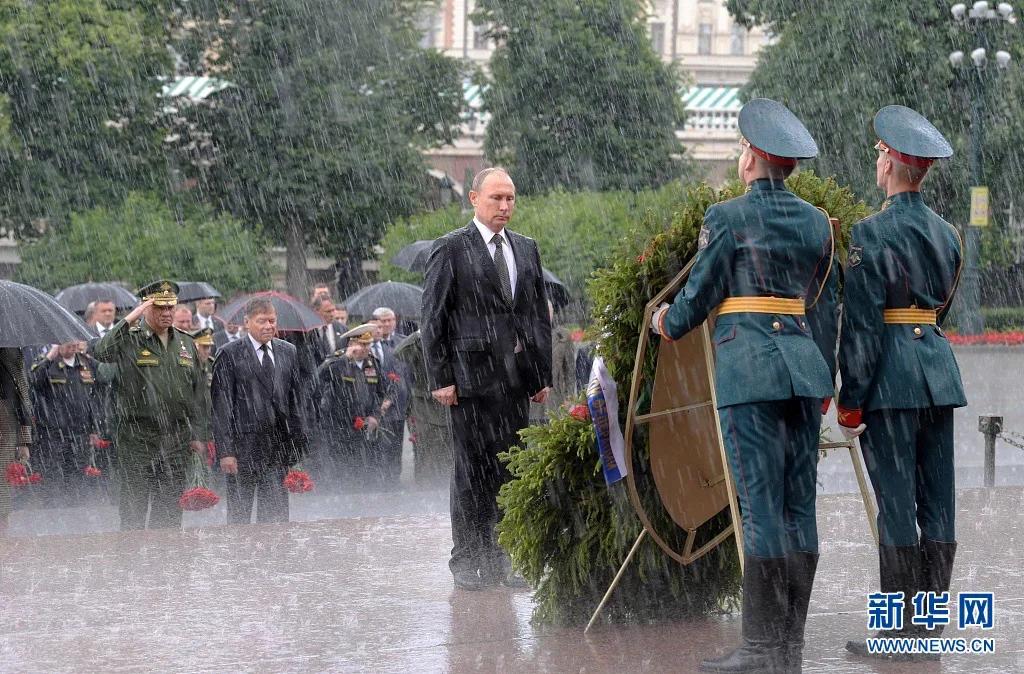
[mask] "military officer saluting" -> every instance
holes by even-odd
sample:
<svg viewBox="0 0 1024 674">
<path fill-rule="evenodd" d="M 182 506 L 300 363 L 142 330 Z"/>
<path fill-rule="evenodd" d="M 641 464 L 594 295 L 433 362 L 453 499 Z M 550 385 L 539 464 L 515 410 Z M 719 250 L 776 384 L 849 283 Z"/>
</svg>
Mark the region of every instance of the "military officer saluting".
<svg viewBox="0 0 1024 674">
<path fill-rule="evenodd" d="M 101 338 L 93 349 L 97 361 L 118 365 L 118 375 L 114 407 L 117 475 L 121 484 L 119 510 L 122 530 L 146 528 L 146 513 L 150 506 L 149 528 L 180 527 L 182 516 L 178 501 L 186 482 L 186 468 L 190 451 L 205 453 L 209 434 L 209 394 L 192 338 L 188 333 L 172 327 L 174 308 L 177 304 L 178 285 L 169 281 L 158 281 L 141 288 L 138 294 L 143 301 Z"/>
<path fill-rule="evenodd" d="M 321 365 L 318 371 L 318 380 L 322 394 L 320 411 L 326 425 L 340 447 L 339 461 L 350 477 L 363 477 L 368 471 L 380 475 L 379 452 L 379 440 L 381 421 L 397 396 L 396 386 L 387 376 L 371 352 L 377 326 L 367 323 L 348 331 L 340 337 L 348 340 L 345 352 L 338 351 Z"/>
<path fill-rule="evenodd" d="M 880 585 L 883 592 L 905 592 L 904 629 L 879 636 L 939 636 L 911 624 L 913 596 L 919 591 L 947 592 L 955 553 L 953 409 L 966 405 L 958 365 L 940 326 L 947 313 L 957 285 L 962 258 L 962 245 L 958 232 L 925 204 L 919 191 L 933 161 L 953 155 L 951 145 L 927 119 L 909 108 L 894 105 L 881 109 L 873 119 L 877 142 L 876 182 L 888 195 L 882 209 L 854 226 L 845 279 L 843 321 L 839 352 L 842 386 L 838 400 L 839 423 L 847 437 L 861 435 L 861 445 L 878 503 Z M 851 652 L 868 656 L 865 641 L 852 641 L 846 645 Z"/>
<path fill-rule="evenodd" d="M 802 159 L 816 157 L 817 145 L 802 123 L 782 103 L 758 98 L 744 105 L 738 117 L 743 149 L 738 164 L 739 175 L 749 188 L 743 196 L 708 207 L 699 237 L 697 256 L 683 291 L 653 314 L 653 326 L 665 339 L 677 339 L 702 324 L 717 306 L 714 336 L 716 355 L 716 395 L 724 441 L 741 508 L 744 555 L 742 614 L 743 645 L 723 657 L 702 662 L 702 672 L 800 672 L 806 614 L 818 558 L 818 542 L 815 517 L 816 465 L 823 402 L 834 394 L 837 272 L 831 226 L 826 215 L 788 190 L 784 182 Z"/>
</svg>

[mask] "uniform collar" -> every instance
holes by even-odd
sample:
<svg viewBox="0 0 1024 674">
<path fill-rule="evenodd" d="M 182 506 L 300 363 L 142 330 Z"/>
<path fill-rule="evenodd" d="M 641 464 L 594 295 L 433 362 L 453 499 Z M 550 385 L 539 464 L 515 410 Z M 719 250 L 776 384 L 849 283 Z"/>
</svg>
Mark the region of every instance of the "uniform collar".
<svg viewBox="0 0 1024 674">
<path fill-rule="evenodd" d="M 923 197 L 919 191 L 906 191 L 892 195 L 885 200 L 882 205 L 882 210 L 894 205 L 912 203 L 923 203 Z"/>
<path fill-rule="evenodd" d="M 752 181 L 748 186 L 748 191 L 786 190 L 785 181 L 768 178 L 763 178 Z"/>
</svg>

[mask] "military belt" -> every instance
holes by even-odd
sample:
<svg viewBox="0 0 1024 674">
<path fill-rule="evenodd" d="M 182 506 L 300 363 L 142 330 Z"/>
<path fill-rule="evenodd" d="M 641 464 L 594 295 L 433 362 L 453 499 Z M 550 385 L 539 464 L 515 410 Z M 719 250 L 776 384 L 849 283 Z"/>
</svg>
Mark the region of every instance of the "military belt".
<svg viewBox="0 0 1024 674">
<path fill-rule="evenodd" d="M 883 313 L 884 324 L 926 324 L 933 325 L 937 324 L 937 311 L 933 309 L 901 308 L 899 309 L 885 309 Z"/>
<path fill-rule="evenodd" d="M 805 315 L 805 301 L 801 299 L 794 299 L 770 297 L 732 297 L 726 299 L 719 305 L 718 314 L 747 313 L 782 314 L 789 315 Z"/>
</svg>

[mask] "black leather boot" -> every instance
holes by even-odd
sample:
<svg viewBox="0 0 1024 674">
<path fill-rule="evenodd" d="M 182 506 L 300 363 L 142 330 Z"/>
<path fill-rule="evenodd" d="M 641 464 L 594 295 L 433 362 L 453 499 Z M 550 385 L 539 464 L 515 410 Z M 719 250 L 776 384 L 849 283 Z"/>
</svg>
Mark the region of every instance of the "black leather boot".
<svg viewBox="0 0 1024 674">
<path fill-rule="evenodd" d="M 911 622 L 914 615 L 913 598 L 922 587 L 920 554 L 917 546 L 893 546 L 879 545 L 880 591 L 885 593 L 904 592 L 903 628 L 899 630 L 883 630 L 876 633 L 874 638 L 909 638 L 918 636 L 917 631 Z M 904 655 L 894 656 L 890 654 L 870 653 L 865 640 L 847 641 L 846 650 L 858 656 L 886 659 L 913 660 L 914 656 Z"/>
<path fill-rule="evenodd" d="M 920 544 L 920 554 L 922 574 L 922 583 L 921 590 L 938 594 L 949 591 L 954 560 L 957 547 L 957 542 L 943 542 L 921 539 Z M 922 635 L 926 637 L 940 637 L 943 630 L 943 625 L 936 625 L 935 629 L 920 628 Z"/>
<path fill-rule="evenodd" d="M 731 673 L 758 672 L 768 674 L 782 674 L 784 670 L 784 640 L 787 611 L 788 575 L 786 558 L 762 558 L 747 555 L 745 559 L 745 570 L 743 578 L 742 617 L 743 645 L 721 658 L 704 660 L 699 669 L 706 672 Z"/>
<path fill-rule="evenodd" d="M 801 674 L 805 627 L 808 607 L 819 557 L 817 553 L 799 552 L 791 552 L 787 557 L 788 581 L 788 606 L 785 630 L 785 674 Z"/>
</svg>

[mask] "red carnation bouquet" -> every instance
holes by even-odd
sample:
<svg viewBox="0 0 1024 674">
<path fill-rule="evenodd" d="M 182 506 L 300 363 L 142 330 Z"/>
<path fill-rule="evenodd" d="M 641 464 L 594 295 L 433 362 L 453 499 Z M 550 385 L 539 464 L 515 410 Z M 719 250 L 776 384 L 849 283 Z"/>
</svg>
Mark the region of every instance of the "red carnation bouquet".
<svg viewBox="0 0 1024 674">
<path fill-rule="evenodd" d="M 10 486 L 17 487 L 22 487 L 42 483 L 42 474 L 33 471 L 28 461 L 18 461 L 8 465 L 5 471 L 5 479 Z"/>
<path fill-rule="evenodd" d="M 316 485 L 309 475 L 309 474 L 302 470 L 300 466 L 296 465 L 289 470 L 283 480 L 283 485 L 289 493 L 304 493 L 312 491 Z"/>
<path fill-rule="evenodd" d="M 570 409 L 569 414 L 571 417 L 579 421 L 585 422 L 590 420 L 590 414 L 589 407 L 584 404 L 576 404 Z"/>
<path fill-rule="evenodd" d="M 201 454 L 194 451 L 190 451 L 187 488 L 179 498 L 179 507 L 186 511 L 196 511 L 214 507 L 219 501 L 219 496 L 207 487 L 207 482 L 209 471 L 206 461 L 207 456 L 205 452 Z"/>
</svg>

